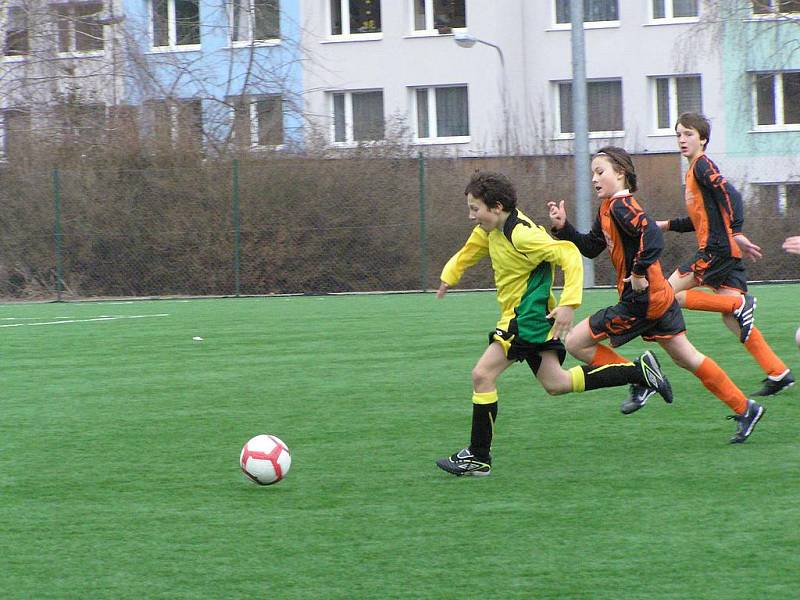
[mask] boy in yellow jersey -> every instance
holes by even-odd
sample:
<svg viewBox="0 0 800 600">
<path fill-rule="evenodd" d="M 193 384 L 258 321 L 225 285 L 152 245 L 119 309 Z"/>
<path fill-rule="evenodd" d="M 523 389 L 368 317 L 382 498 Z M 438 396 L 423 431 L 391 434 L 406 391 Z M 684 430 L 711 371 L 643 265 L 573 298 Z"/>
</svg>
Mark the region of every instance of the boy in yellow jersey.
<svg viewBox="0 0 800 600">
<path fill-rule="evenodd" d="M 562 341 L 571 329 L 575 308 L 581 304 L 583 272 L 580 253 L 572 242 L 555 240 L 543 229 L 517 209 L 516 191 L 510 181 L 499 173 L 475 172 L 465 190 L 470 220 L 477 223 L 465 245 L 450 259 L 443 269 L 437 297 L 442 298 L 450 287 L 456 285 L 466 270 L 487 256 L 491 259 L 501 314 L 495 330 L 489 334 L 489 345 L 472 370 L 473 408 L 470 446 L 436 462 L 439 467 L 454 475 L 489 475 L 491 471 L 491 445 L 498 406 L 496 380 L 513 363 L 525 360 L 546 391 L 552 395 L 630 384 L 643 386 L 659 393 L 668 402 L 672 401 L 671 389 L 652 353 L 647 352 L 634 362 L 614 362 L 600 366 L 585 365 L 566 370 L 561 367 L 566 353 Z M 553 293 L 553 282 L 556 265 L 564 271 L 565 283 L 558 304 Z"/>
</svg>

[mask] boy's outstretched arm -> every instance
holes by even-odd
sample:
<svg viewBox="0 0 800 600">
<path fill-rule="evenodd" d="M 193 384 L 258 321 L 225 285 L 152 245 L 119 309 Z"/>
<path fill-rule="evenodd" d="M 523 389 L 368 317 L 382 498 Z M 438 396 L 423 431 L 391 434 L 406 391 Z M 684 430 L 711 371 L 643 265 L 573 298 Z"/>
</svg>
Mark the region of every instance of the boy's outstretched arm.
<svg viewBox="0 0 800 600">
<path fill-rule="evenodd" d="M 484 258 L 488 256 L 489 252 L 488 247 L 488 234 L 482 230 L 479 226 L 476 226 L 464 246 L 454 255 L 448 260 L 443 269 L 440 277 L 441 283 L 436 295 L 437 298 L 442 298 L 450 288 L 458 283 L 466 270 Z"/>
<path fill-rule="evenodd" d="M 598 217 L 595 221 L 590 232 L 586 234 L 578 232 L 567 219 L 564 200 L 557 204 L 553 201 L 547 202 L 551 224 L 551 232 L 556 238 L 574 243 L 577 247 L 581 254 L 589 258 L 594 258 L 603 252 L 606 248 L 606 243 Z"/>
</svg>

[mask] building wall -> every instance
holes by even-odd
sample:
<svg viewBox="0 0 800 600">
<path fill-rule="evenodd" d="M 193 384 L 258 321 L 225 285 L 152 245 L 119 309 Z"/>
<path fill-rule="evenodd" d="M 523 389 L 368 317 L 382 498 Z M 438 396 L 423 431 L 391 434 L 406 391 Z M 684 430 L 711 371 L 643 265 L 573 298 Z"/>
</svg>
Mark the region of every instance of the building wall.
<svg viewBox="0 0 800 600">
<path fill-rule="evenodd" d="M 756 125 L 753 77 L 756 72 L 800 71 L 800 53 L 795 51 L 800 34 L 800 20 L 758 19 L 750 18 L 747 6 L 742 6 L 737 18 L 730 19 L 723 31 L 722 66 L 725 78 L 724 95 L 724 127 L 720 127 L 729 141 L 724 152 L 734 172 L 740 175 L 740 180 L 752 183 L 800 182 L 800 123 L 781 127 L 760 127 Z M 800 105 L 800 98 L 794 97 L 786 100 Z M 709 150 L 718 150 L 715 140 Z"/>
</svg>

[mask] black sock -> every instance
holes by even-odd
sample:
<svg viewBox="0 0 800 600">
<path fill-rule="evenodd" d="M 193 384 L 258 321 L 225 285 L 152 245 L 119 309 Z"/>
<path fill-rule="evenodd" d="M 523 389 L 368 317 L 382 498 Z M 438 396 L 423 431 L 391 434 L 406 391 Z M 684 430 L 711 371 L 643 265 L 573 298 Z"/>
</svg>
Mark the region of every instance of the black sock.
<svg viewBox="0 0 800 600">
<path fill-rule="evenodd" d="M 619 386 L 632 383 L 642 385 L 646 384 L 642 374 L 641 369 L 638 365 L 632 363 L 628 364 L 612 364 L 599 366 L 583 365 L 581 367 L 584 372 L 585 384 L 585 391 L 601 388 Z"/>
<path fill-rule="evenodd" d="M 473 404 L 473 409 L 470 450 L 474 456 L 480 460 L 488 460 L 490 456 L 490 452 L 495 422 L 498 410 L 498 403 L 494 402 L 490 404 Z"/>
</svg>

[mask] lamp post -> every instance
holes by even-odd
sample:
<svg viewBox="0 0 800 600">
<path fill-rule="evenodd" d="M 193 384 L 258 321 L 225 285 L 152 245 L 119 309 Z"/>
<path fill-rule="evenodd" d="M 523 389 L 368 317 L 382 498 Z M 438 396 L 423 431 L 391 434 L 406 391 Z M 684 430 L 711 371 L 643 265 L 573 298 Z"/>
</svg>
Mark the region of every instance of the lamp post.
<svg viewBox="0 0 800 600">
<path fill-rule="evenodd" d="M 476 37 L 466 32 L 456 32 L 454 35 L 454 40 L 457 45 L 464 48 L 471 48 L 477 43 L 486 45 L 494 48 L 497 52 L 499 57 L 501 68 L 501 88 L 503 119 L 504 139 L 505 152 L 509 152 L 509 116 L 507 92 L 506 79 L 506 71 L 503 51 L 498 45 Z"/>
</svg>

